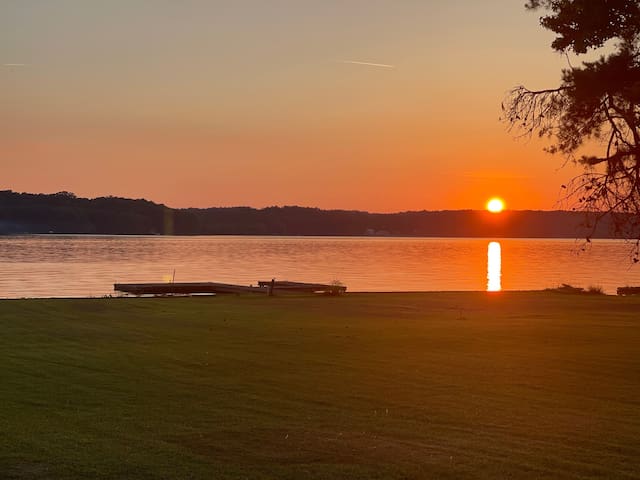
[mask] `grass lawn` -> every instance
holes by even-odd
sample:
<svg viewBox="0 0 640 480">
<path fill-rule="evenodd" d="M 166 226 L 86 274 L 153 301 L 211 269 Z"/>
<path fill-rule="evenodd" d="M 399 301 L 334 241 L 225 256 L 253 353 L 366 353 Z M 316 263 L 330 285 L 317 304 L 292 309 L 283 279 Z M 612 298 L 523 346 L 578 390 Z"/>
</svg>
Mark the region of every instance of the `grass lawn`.
<svg viewBox="0 0 640 480">
<path fill-rule="evenodd" d="M 494 293 L 349 294 L 341 297 L 284 297 L 234 296 L 150 299 L 0 300 L 0 478 L 7 479 L 183 479 L 219 479 L 470 478 L 613 479 L 640 478 L 640 299 L 533 292 Z"/>
</svg>

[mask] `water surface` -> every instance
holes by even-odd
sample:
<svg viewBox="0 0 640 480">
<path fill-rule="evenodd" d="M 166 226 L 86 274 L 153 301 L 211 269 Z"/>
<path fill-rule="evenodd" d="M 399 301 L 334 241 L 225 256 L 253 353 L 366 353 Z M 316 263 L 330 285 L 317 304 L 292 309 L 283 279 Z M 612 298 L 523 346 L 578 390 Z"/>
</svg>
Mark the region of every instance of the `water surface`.
<svg viewBox="0 0 640 480">
<path fill-rule="evenodd" d="M 76 236 L 45 235 L 33 236 L 0 237 L 0 298 L 114 295 L 112 283 L 171 281 L 175 273 L 175 282 L 214 281 L 249 285 L 261 280 L 277 279 L 328 283 L 339 280 L 352 291 L 502 290 L 542 289 L 568 283 L 578 286 L 600 286 L 609 294 L 622 285 L 640 285 L 640 267 L 632 267 L 629 255 L 632 246 L 620 240 L 596 240 L 586 252 L 581 252 L 582 242 L 562 239 L 377 238 L 359 237 L 257 237 L 235 236 L 179 237 L 145 236 Z"/>
</svg>

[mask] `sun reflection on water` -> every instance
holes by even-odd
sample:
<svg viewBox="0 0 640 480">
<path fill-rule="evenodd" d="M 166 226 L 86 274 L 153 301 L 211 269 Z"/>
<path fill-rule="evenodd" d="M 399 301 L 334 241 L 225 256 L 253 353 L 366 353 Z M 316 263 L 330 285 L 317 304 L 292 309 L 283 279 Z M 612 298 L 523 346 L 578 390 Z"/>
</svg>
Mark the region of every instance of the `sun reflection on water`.
<svg viewBox="0 0 640 480">
<path fill-rule="evenodd" d="M 501 291 L 501 246 L 499 242 L 491 242 L 488 244 L 487 257 L 488 258 L 487 265 L 487 291 L 492 292 Z"/>
</svg>

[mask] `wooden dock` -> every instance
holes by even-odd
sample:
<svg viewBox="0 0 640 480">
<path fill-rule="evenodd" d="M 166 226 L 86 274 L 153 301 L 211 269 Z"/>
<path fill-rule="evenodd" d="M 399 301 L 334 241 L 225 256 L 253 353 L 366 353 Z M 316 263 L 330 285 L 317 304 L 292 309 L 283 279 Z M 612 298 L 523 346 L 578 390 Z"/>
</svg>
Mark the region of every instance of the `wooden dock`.
<svg viewBox="0 0 640 480">
<path fill-rule="evenodd" d="M 632 287 L 626 286 L 628 287 L 618 287 L 617 290 L 617 295 L 640 295 L 640 287 Z"/>
<path fill-rule="evenodd" d="M 252 293 L 272 295 L 278 292 L 287 293 L 319 293 L 333 295 L 338 295 L 346 292 L 346 286 L 314 283 L 308 283 L 272 280 L 258 282 L 258 286 L 246 286 L 213 282 L 169 283 L 160 283 L 114 284 L 114 291 L 135 295 L 181 295 L 204 294 L 245 294 Z"/>
<path fill-rule="evenodd" d="M 153 295 L 190 294 L 229 294 L 254 293 L 267 294 L 269 290 L 265 288 L 210 282 L 194 282 L 190 283 L 153 283 L 131 284 L 114 284 L 114 290 L 135 295 Z"/>
<path fill-rule="evenodd" d="M 258 284 L 261 288 L 273 288 L 274 291 L 296 292 L 305 293 L 321 293 L 334 295 L 338 295 L 346 292 L 347 287 L 342 285 L 334 285 L 314 283 L 309 283 L 285 281 L 275 281 L 259 281 Z"/>
</svg>

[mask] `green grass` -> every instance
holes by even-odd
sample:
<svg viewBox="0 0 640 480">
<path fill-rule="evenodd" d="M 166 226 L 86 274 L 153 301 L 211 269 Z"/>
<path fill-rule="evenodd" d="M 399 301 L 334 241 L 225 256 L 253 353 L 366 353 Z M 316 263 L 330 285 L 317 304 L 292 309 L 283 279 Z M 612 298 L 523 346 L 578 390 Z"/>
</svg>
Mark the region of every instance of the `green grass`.
<svg viewBox="0 0 640 480">
<path fill-rule="evenodd" d="M 351 294 L 341 297 L 272 297 L 231 296 L 214 298 L 26 300 L 0 301 L 0 477 L 11 479 L 156 479 L 206 479 L 483 478 L 606 479 L 640 477 L 640 299 L 603 296 L 572 296 L 533 292 L 492 294 L 477 293 Z"/>
</svg>

